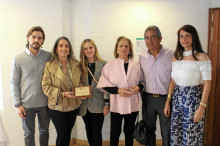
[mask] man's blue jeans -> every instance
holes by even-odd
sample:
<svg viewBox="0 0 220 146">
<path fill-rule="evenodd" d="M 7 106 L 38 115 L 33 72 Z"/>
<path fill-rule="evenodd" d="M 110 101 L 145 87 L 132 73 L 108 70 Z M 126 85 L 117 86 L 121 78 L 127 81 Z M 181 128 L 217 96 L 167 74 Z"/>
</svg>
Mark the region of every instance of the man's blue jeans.
<svg viewBox="0 0 220 146">
<path fill-rule="evenodd" d="M 39 136 L 40 146 L 48 146 L 49 134 L 49 124 L 50 120 L 48 112 L 48 107 L 39 107 L 37 108 L 25 108 L 26 114 L 26 119 L 22 119 L 22 125 L 24 130 L 24 134 L 25 138 L 24 137 L 25 142 L 25 146 L 35 146 L 35 120 L 36 114 L 38 118 L 38 122 Z"/>
</svg>

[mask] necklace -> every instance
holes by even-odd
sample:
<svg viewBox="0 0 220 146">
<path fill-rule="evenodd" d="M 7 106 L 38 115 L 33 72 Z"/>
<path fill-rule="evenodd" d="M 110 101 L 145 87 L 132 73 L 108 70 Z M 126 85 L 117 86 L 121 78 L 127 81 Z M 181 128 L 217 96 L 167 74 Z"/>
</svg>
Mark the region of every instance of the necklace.
<svg viewBox="0 0 220 146">
<path fill-rule="evenodd" d="M 91 66 L 96 63 L 88 63 L 88 66 Z"/>
<path fill-rule="evenodd" d="M 183 51 L 183 56 L 188 56 L 192 55 L 192 50 L 188 51 Z"/>
</svg>

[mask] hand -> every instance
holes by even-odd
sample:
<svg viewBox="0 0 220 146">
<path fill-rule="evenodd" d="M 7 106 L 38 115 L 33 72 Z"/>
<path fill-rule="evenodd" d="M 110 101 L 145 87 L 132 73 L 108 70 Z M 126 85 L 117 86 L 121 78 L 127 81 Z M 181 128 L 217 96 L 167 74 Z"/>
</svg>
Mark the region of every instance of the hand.
<svg viewBox="0 0 220 146">
<path fill-rule="evenodd" d="M 205 108 L 204 106 L 200 105 L 198 109 L 196 111 L 194 115 L 194 122 L 197 123 L 195 122 L 200 122 L 202 120 Z"/>
<path fill-rule="evenodd" d="M 164 109 L 164 113 L 166 117 L 170 117 L 170 104 L 166 102 Z"/>
<path fill-rule="evenodd" d="M 139 86 L 132 86 L 132 88 L 131 86 L 129 90 L 131 91 L 131 94 L 137 94 L 139 92 L 140 88 Z"/>
<path fill-rule="evenodd" d="M 104 116 L 108 114 L 109 112 L 109 106 L 104 106 L 103 111 Z"/>
<path fill-rule="evenodd" d="M 128 89 L 123 88 L 119 88 L 118 91 L 119 95 L 124 97 L 128 97 L 132 95 L 131 94 L 128 90 Z"/>
<path fill-rule="evenodd" d="M 17 113 L 21 118 L 26 119 L 26 113 L 24 108 L 21 104 L 17 109 Z"/>
<path fill-rule="evenodd" d="M 66 91 L 68 92 L 64 92 L 64 96 L 68 98 L 75 98 L 74 93 L 72 92 Z"/>
</svg>

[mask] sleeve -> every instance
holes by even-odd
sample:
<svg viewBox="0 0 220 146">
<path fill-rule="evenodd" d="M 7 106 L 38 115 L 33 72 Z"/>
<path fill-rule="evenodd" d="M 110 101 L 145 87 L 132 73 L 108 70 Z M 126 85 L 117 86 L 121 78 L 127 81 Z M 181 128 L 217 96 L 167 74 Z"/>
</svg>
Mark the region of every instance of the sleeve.
<svg viewBox="0 0 220 146">
<path fill-rule="evenodd" d="M 111 94 L 118 94 L 118 89 L 120 88 L 116 87 L 104 87 L 102 88 Z"/>
<path fill-rule="evenodd" d="M 14 100 L 15 104 L 17 104 L 21 103 L 21 91 L 20 87 L 21 77 L 21 67 L 19 63 L 19 62 L 15 56 L 12 61 L 12 65 L 11 78 L 11 84 L 12 96 Z"/>
<path fill-rule="evenodd" d="M 139 85 L 138 85 L 140 89 L 140 92 L 144 91 L 146 82 L 145 83 L 143 70 L 140 63 L 140 59 L 139 61 L 140 74 L 140 78 Z"/>
<path fill-rule="evenodd" d="M 107 67 L 108 69 L 107 65 L 105 65 L 102 70 L 102 72 L 101 77 L 100 77 L 96 88 L 100 90 L 100 91 L 106 93 L 106 94 L 110 93 L 108 92 L 102 88 L 107 87 L 115 87 L 115 85 L 113 85 L 109 80 L 108 75 L 108 71 Z"/>
<path fill-rule="evenodd" d="M 138 85 L 140 89 L 140 93 L 144 88 L 144 85 L 140 83 L 140 84 Z"/>
<path fill-rule="evenodd" d="M 53 105 L 57 105 L 59 97 L 60 98 L 64 98 L 64 96 L 61 89 L 54 86 L 52 82 L 52 78 L 51 73 L 49 70 L 49 65 L 47 64 L 46 63 L 43 76 L 42 81 L 42 89 L 45 95 L 51 100 Z"/>
<path fill-rule="evenodd" d="M 104 99 L 105 103 L 109 103 L 110 101 L 109 102 L 110 95 L 108 94 L 104 94 Z"/>
<path fill-rule="evenodd" d="M 202 76 L 202 80 L 211 80 L 212 79 L 211 74 L 212 67 L 211 66 L 211 60 L 209 60 L 201 62 L 200 69 L 201 74 Z"/>
<path fill-rule="evenodd" d="M 109 103 L 110 101 L 109 102 L 110 96 L 111 95 L 104 93 L 104 99 L 105 103 Z M 107 62 L 105 62 L 104 61 L 102 69 L 104 67 Z"/>
</svg>

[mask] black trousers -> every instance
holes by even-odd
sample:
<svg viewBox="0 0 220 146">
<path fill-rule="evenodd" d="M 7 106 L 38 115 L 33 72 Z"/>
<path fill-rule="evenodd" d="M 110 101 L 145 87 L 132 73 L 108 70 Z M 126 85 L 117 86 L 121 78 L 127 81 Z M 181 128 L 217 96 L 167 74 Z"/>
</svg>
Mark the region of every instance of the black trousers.
<svg viewBox="0 0 220 146">
<path fill-rule="evenodd" d="M 156 126 L 157 116 L 159 117 L 160 125 L 162 140 L 162 146 L 169 146 L 170 144 L 170 128 L 171 124 L 170 117 L 166 117 L 164 113 L 164 108 L 167 97 L 165 94 L 165 96 L 155 97 L 152 95 L 147 93 L 146 92 L 144 97 L 142 97 L 143 104 L 147 106 L 144 108 L 143 109 L 147 114 L 146 118 L 149 130 L 151 131 L 149 137 L 148 145 L 145 146 L 156 146 Z"/>
<path fill-rule="evenodd" d="M 90 146 L 102 146 L 102 129 L 104 120 L 104 116 L 103 113 L 92 113 L 87 110 L 87 111 L 86 115 L 82 117 L 84 121 L 85 125 L 86 132 L 88 141 Z"/>
<path fill-rule="evenodd" d="M 56 146 L 69 146 L 71 137 L 71 132 L 76 120 L 77 114 L 78 113 L 78 109 L 68 112 L 62 112 L 54 110 L 50 110 L 49 108 L 49 114 L 54 125 L 57 133 Z"/>
<path fill-rule="evenodd" d="M 124 118 L 124 125 L 123 130 L 125 134 L 125 146 L 133 146 L 133 138 L 132 134 L 134 130 L 134 127 L 136 119 L 138 112 L 133 112 L 130 114 L 120 115 L 122 114 L 111 112 L 111 120 L 110 137 L 110 146 L 118 146 L 120 134 L 121 134 L 122 121 Z"/>
</svg>

